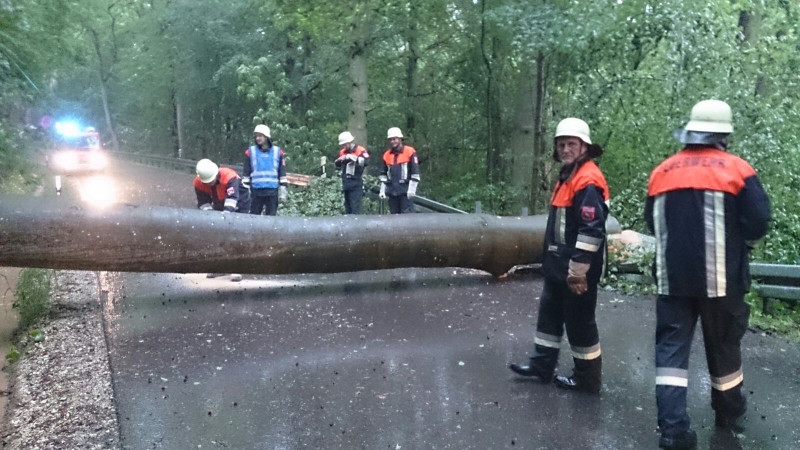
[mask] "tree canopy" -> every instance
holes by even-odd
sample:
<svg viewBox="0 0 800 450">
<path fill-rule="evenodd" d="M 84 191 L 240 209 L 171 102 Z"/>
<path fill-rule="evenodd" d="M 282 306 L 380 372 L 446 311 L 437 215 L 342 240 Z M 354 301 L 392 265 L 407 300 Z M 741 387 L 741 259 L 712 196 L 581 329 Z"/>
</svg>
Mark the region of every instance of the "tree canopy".
<svg viewBox="0 0 800 450">
<path fill-rule="evenodd" d="M 556 122 L 567 116 L 581 117 L 591 125 L 593 138 L 606 149 L 601 164 L 612 190 L 612 212 L 626 227 L 643 228 L 642 213 L 647 175 L 660 160 L 679 149 L 670 132 L 684 123 L 693 104 L 708 97 L 728 101 L 734 112 L 735 130 L 729 150 L 747 159 L 757 170 L 773 202 L 774 224 L 756 256 L 767 261 L 800 263 L 800 163 L 798 158 L 800 37 L 798 27 L 799 4 L 784 0 L 716 0 L 704 2 L 625 0 L 370 0 L 315 2 L 292 0 L 43 0 L 36 3 L 0 0 L 0 173 L 12 171 L 16 134 L 25 124 L 37 126 L 38 115 L 79 118 L 101 130 L 107 147 L 133 152 L 239 162 L 256 122 L 270 125 L 275 142 L 286 149 L 291 172 L 316 173 L 320 157 L 335 155 L 337 133 L 348 129 L 375 154 L 386 148 L 385 132 L 398 125 L 421 156 L 423 194 L 468 210 L 478 199 L 489 212 L 517 215 L 523 206 L 544 212 L 553 177 L 552 138 Z"/>
</svg>

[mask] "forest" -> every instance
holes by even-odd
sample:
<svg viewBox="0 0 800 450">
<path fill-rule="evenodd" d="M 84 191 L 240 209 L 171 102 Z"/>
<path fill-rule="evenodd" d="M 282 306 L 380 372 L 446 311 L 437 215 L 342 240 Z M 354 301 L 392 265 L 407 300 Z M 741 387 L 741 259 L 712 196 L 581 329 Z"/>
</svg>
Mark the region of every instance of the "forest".
<svg viewBox="0 0 800 450">
<path fill-rule="evenodd" d="M 648 174 L 658 162 L 680 149 L 671 131 L 682 126 L 695 102 L 711 97 L 729 102 L 735 115 L 730 151 L 745 158 L 758 171 L 772 201 L 774 217 L 770 233 L 755 250 L 755 260 L 800 265 L 800 107 L 800 16 L 800 4 L 787 0 L 710 0 L 705 2 L 626 0 L 361 0 L 348 1 L 266 0 L 0 0 L 0 184 L 3 191 L 26 190 L 37 181 L 36 155 L 41 145 L 42 117 L 68 118 L 97 127 L 108 150 L 240 163 L 256 123 L 270 125 L 275 143 L 286 149 L 289 172 L 320 174 L 320 158 L 337 154 L 337 134 L 348 129 L 375 155 L 386 149 L 386 129 L 401 126 L 407 143 L 417 148 L 422 169 L 421 195 L 468 210 L 481 200 L 484 210 L 503 215 L 517 215 L 524 206 L 537 213 L 545 211 L 555 171 L 552 155 L 554 125 L 565 116 L 581 117 L 591 125 L 593 140 L 606 148 L 600 164 L 612 189 L 611 212 L 626 227 L 644 231 L 642 213 Z"/>
</svg>

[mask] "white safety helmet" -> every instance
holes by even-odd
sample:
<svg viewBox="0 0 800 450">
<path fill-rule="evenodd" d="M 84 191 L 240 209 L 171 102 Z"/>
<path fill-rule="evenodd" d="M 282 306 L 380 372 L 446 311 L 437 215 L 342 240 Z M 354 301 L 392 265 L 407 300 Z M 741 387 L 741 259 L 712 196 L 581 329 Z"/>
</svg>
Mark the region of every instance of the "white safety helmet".
<svg viewBox="0 0 800 450">
<path fill-rule="evenodd" d="M 588 145 L 592 144 L 590 137 L 590 128 L 586 122 L 577 118 L 565 118 L 557 125 L 555 137 L 576 137 Z"/>
<path fill-rule="evenodd" d="M 699 102 L 692 108 L 689 121 L 683 129 L 687 131 L 711 133 L 724 133 L 729 134 L 733 132 L 732 119 L 732 112 L 730 106 L 723 101 L 711 99 Z"/>
<path fill-rule="evenodd" d="M 202 183 L 210 183 L 214 181 L 217 177 L 219 170 L 218 165 L 208 159 L 201 159 L 196 166 L 196 171 L 197 175 Z"/>
<path fill-rule="evenodd" d="M 404 138 L 404 137 L 399 127 L 393 127 L 388 129 L 387 134 L 387 139 L 396 138 Z"/>
<path fill-rule="evenodd" d="M 340 146 L 349 143 L 353 142 L 355 140 L 353 136 L 349 131 L 346 131 L 339 134 L 338 141 Z"/>
<path fill-rule="evenodd" d="M 262 124 L 260 124 L 255 127 L 254 134 L 259 133 L 263 135 L 268 138 L 271 138 L 271 132 L 270 128 L 266 125 Z"/>
</svg>

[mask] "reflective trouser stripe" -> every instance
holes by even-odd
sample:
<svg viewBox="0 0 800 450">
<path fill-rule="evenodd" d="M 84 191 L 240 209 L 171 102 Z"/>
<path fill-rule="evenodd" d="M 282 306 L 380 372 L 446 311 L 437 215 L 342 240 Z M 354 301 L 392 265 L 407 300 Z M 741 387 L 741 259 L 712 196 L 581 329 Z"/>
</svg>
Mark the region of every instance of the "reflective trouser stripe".
<svg viewBox="0 0 800 450">
<path fill-rule="evenodd" d="M 229 198 L 224 201 L 224 207 L 228 207 L 233 208 L 235 209 L 238 203 L 239 202 L 235 199 L 231 199 Z"/>
<path fill-rule="evenodd" d="M 585 360 L 592 360 L 596 359 L 601 356 L 601 349 L 599 343 L 593 346 L 585 347 L 571 346 L 574 358 Z"/>
<path fill-rule="evenodd" d="M 741 369 L 740 369 L 735 372 L 729 375 L 722 377 L 711 377 L 711 383 L 713 388 L 719 391 L 724 391 L 732 389 L 738 385 L 743 382 L 743 373 Z"/>
<path fill-rule="evenodd" d="M 716 191 L 706 191 L 704 197 L 705 256 L 706 260 L 707 293 L 708 297 L 722 297 L 726 295 L 726 276 L 725 257 L 726 249 L 724 193 Z"/>
<path fill-rule="evenodd" d="M 542 346 L 556 349 L 560 347 L 561 337 L 547 334 L 541 332 L 537 332 L 535 336 L 534 343 Z"/>
<path fill-rule="evenodd" d="M 592 252 L 596 252 L 599 250 L 603 240 L 602 238 L 597 238 L 584 235 L 578 235 L 575 247 L 578 249 Z"/>
<path fill-rule="evenodd" d="M 669 386 L 684 387 L 688 387 L 688 370 L 676 368 L 657 368 L 656 381 L 656 385 Z"/>
<path fill-rule="evenodd" d="M 556 208 L 555 239 L 556 243 L 565 244 L 566 242 L 565 233 L 566 235 L 566 208 Z"/>
<path fill-rule="evenodd" d="M 653 215 L 656 241 L 656 270 L 658 294 L 663 295 L 669 295 L 669 284 L 667 268 L 666 253 L 668 238 L 665 213 L 665 195 L 656 196 L 654 203 Z"/>
</svg>

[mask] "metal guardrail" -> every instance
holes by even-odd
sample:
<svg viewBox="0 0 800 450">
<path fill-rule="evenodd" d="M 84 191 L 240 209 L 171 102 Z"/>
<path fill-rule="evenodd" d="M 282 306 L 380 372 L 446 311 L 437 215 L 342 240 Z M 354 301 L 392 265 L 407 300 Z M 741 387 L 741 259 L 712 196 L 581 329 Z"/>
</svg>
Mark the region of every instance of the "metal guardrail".
<svg viewBox="0 0 800 450">
<path fill-rule="evenodd" d="M 106 153 L 112 156 L 146 165 L 162 168 L 187 172 L 194 173 L 196 168 L 197 160 L 184 159 L 124 152 L 107 151 Z M 287 176 L 289 184 L 296 186 L 307 186 L 314 176 L 300 174 L 288 173 Z M 243 169 L 243 164 L 236 165 L 220 164 L 221 167 L 231 168 L 241 173 Z"/>
<path fill-rule="evenodd" d="M 106 151 L 110 155 L 119 158 L 151 166 L 187 172 L 194 173 L 197 161 L 193 160 L 124 152 Z M 424 197 L 418 196 L 414 198 L 415 207 L 422 212 L 469 214 L 466 212 L 458 209 L 435 201 Z M 315 177 L 308 175 L 288 173 L 287 176 L 289 184 L 297 186 L 306 186 Z M 243 169 L 242 164 L 234 165 L 220 164 L 221 167 L 226 167 L 231 168 L 241 173 Z M 374 194 L 374 199 L 377 199 L 377 195 L 379 191 L 377 185 L 368 191 L 368 194 Z M 383 202 L 381 200 L 381 213 L 384 212 Z"/>
<path fill-rule="evenodd" d="M 790 301 L 800 301 L 800 266 L 796 265 L 766 264 L 764 263 L 750 263 L 750 274 L 760 282 L 755 287 L 756 293 L 760 296 L 766 298 L 771 298 Z"/>
</svg>

